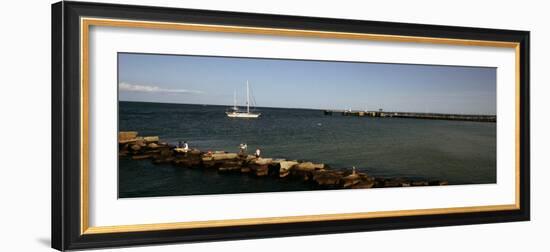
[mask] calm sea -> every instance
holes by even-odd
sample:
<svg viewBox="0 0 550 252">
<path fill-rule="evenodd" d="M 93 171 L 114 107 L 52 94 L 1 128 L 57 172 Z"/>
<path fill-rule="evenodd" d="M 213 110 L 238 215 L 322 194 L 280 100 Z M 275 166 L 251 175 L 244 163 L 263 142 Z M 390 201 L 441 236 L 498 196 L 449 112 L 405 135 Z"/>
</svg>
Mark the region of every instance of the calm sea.
<svg viewBox="0 0 550 252">
<path fill-rule="evenodd" d="M 221 150 L 237 152 L 240 143 L 247 143 L 250 151 L 260 148 L 263 156 L 268 157 L 303 160 L 324 163 L 333 168 L 349 168 L 353 166 L 373 176 L 418 178 L 440 180 L 447 180 L 451 184 L 467 184 L 496 183 L 496 123 L 491 123 L 393 118 L 377 118 L 334 115 L 326 117 L 321 110 L 265 108 L 259 109 L 262 114 L 260 119 L 232 119 L 225 116 L 225 106 L 168 104 L 133 102 L 119 102 L 119 131 L 137 131 L 143 136 L 151 135 L 158 136 L 164 141 L 175 144 L 179 141 L 188 141 L 190 147 L 204 150 Z M 119 162 L 119 197 L 137 197 L 285 191 L 312 190 L 311 184 L 285 179 L 255 178 L 239 174 L 219 174 L 215 171 L 201 171 L 193 169 L 185 169 L 168 165 L 154 165 L 149 161 L 121 158 Z"/>
</svg>

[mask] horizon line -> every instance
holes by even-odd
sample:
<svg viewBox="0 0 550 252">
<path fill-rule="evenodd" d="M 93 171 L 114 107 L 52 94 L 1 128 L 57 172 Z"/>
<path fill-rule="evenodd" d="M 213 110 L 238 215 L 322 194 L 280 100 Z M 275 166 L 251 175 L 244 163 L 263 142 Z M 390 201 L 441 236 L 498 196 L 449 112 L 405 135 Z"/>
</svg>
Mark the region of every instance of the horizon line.
<svg viewBox="0 0 550 252">
<path fill-rule="evenodd" d="M 140 101 L 122 100 L 118 100 L 118 102 L 152 103 L 161 104 L 184 105 L 208 106 L 233 107 L 233 104 L 215 104 L 193 103 L 178 103 L 168 102 L 146 101 Z M 454 115 L 462 115 L 485 116 L 498 116 L 495 114 L 476 114 L 454 113 L 430 112 L 426 112 L 404 111 L 386 111 L 382 110 L 382 112 L 391 113 L 407 113 L 430 114 Z M 281 109 L 311 110 L 328 111 L 344 111 L 347 109 L 341 109 L 319 108 L 307 108 L 285 107 L 279 107 L 259 106 L 254 107 L 257 108 Z M 369 112 L 378 112 L 378 110 L 370 110 Z M 353 111 L 366 111 L 364 110 L 352 110 Z M 236 106 L 239 107 L 244 107 L 242 106 Z"/>
</svg>

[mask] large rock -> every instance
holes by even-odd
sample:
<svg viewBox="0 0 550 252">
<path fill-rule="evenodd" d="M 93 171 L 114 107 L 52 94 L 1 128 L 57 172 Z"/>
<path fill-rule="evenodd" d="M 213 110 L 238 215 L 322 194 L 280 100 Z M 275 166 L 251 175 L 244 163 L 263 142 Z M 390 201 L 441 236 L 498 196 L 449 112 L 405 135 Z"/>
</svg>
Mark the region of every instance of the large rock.
<svg viewBox="0 0 550 252">
<path fill-rule="evenodd" d="M 294 166 L 294 169 L 302 171 L 307 171 L 322 170 L 326 167 L 325 166 L 324 164 L 317 164 L 310 162 L 302 162 L 304 163 L 300 163 Z"/>
<path fill-rule="evenodd" d="M 269 172 L 269 169 L 267 165 L 262 165 L 260 166 L 254 170 L 256 176 L 267 176 Z"/>
<path fill-rule="evenodd" d="M 343 177 L 343 173 L 339 171 L 318 171 L 313 174 L 313 179 L 319 186 L 323 186 L 334 187 L 339 185 Z"/>
<path fill-rule="evenodd" d="M 271 164 L 272 166 L 273 159 L 269 158 L 256 158 L 252 160 L 249 163 L 248 167 L 253 171 L 256 176 L 267 176 L 269 173 L 269 168 Z"/>
<path fill-rule="evenodd" d="M 131 141 L 137 138 L 138 132 L 136 131 L 123 131 L 119 132 L 119 143 L 126 143 Z"/>
<path fill-rule="evenodd" d="M 294 169 L 295 165 L 290 171 L 289 177 L 290 176 L 294 178 L 300 179 L 304 181 L 309 181 L 313 176 L 313 170 L 308 170 Z"/>
<path fill-rule="evenodd" d="M 256 165 L 268 165 L 272 163 L 273 161 L 273 159 L 269 158 L 257 158 L 253 160 L 250 162 Z"/>
<path fill-rule="evenodd" d="M 142 139 L 139 139 L 135 141 L 135 144 L 140 146 L 141 147 L 145 147 L 147 146 L 146 142 Z"/>
<path fill-rule="evenodd" d="M 238 158 L 238 154 L 236 153 L 221 153 L 219 154 L 215 153 L 211 155 L 211 159 L 215 161 L 219 160 L 236 159 Z"/>
<path fill-rule="evenodd" d="M 252 162 L 248 164 L 248 166 L 253 173 L 257 176 L 267 176 L 269 172 L 269 165 L 267 164 L 257 164 Z"/>
<path fill-rule="evenodd" d="M 188 153 L 192 155 L 199 155 L 199 156 L 201 155 L 201 151 L 197 149 L 191 149 Z"/>
<path fill-rule="evenodd" d="M 243 164 L 243 161 L 239 160 L 229 160 L 231 161 L 226 161 L 221 163 L 218 168 L 218 171 L 223 172 L 240 172 Z"/>
<path fill-rule="evenodd" d="M 192 156 L 200 159 L 204 156 L 201 156 L 201 152 L 197 150 L 191 149 L 190 149 L 186 151 L 182 148 L 173 148 L 172 151 L 175 156 L 182 157 L 188 157 Z M 211 158 L 208 160 L 212 160 Z"/>
<path fill-rule="evenodd" d="M 149 143 L 154 142 L 159 142 L 159 137 L 157 136 L 145 136 L 147 137 L 143 137 L 143 139 L 144 141 Z"/>
<path fill-rule="evenodd" d="M 316 171 L 323 171 L 325 166 L 324 164 L 315 164 L 311 162 L 302 162 L 304 163 L 299 163 L 293 166 L 290 170 L 290 176 L 298 178 L 307 181 L 313 178 L 313 173 Z"/>
<path fill-rule="evenodd" d="M 174 155 L 173 157 L 172 152 L 169 148 L 163 147 L 161 148 L 159 148 L 159 153 L 155 158 L 154 163 L 158 164 L 165 163 L 169 163 L 173 161 L 174 159 Z"/>
<path fill-rule="evenodd" d="M 225 152 L 211 153 L 205 154 L 201 156 L 200 152 L 198 152 L 204 168 L 219 168 L 224 166 L 224 163 L 242 161 L 236 153 L 223 153 Z M 226 168 L 232 165 L 227 165 L 225 168 Z M 234 167 L 235 169 L 236 171 L 236 167 Z"/>
<path fill-rule="evenodd" d="M 278 165 L 282 162 L 287 161 L 284 159 L 272 159 L 272 164 L 274 164 Z"/>
<path fill-rule="evenodd" d="M 280 169 L 285 170 L 290 170 L 293 166 L 298 164 L 298 162 L 296 161 L 281 161 L 280 163 L 279 161 L 280 167 Z"/>
<path fill-rule="evenodd" d="M 119 144 L 119 151 L 128 151 L 130 147 L 130 144 L 126 143 L 124 144 Z"/>
<path fill-rule="evenodd" d="M 359 175 L 360 174 L 354 173 L 352 174 L 351 174 L 342 178 L 342 185 L 344 188 L 348 188 L 352 186 L 360 183 L 361 181 L 361 179 Z"/>
<path fill-rule="evenodd" d="M 279 177 L 285 177 L 289 175 L 290 171 L 290 170 L 293 166 L 298 164 L 298 162 L 296 161 L 280 161 L 279 164 Z"/>
</svg>

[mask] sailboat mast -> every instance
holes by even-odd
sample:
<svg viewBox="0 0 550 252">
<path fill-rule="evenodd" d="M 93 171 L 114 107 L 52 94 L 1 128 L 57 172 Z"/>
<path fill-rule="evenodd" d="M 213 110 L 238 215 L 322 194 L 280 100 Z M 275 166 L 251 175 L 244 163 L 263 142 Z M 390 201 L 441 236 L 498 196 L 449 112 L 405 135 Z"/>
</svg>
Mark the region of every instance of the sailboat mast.
<svg viewBox="0 0 550 252">
<path fill-rule="evenodd" d="M 250 113 L 250 108 L 249 110 L 250 105 L 249 92 L 249 84 L 247 79 L 247 113 Z"/>
<path fill-rule="evenodd" d="M 234 90 L 234 104 L 233 109 L 236 110 L 237 110 L 237 103 L 236 90 Z"/>
</svg>

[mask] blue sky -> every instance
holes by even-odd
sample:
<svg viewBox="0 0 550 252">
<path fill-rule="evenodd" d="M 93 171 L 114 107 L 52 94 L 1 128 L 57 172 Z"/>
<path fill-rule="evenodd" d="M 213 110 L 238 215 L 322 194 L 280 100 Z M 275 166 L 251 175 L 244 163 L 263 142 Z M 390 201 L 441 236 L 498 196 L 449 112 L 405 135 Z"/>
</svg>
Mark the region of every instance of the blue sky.
<svg viewBox="0 0 550 252">
<path fill-rule="evenodd" d="M 258 107 L 310 108 L 321 109 L 338 109 L 373 110 L 423 112 L 474 114 L 496 114 L 496 68 L 369 63 L 242 58 L 119 53 L 119 100 L 124 101 L 138 101 L 171 103 L 233 105 L 233 94 L 236 89 L 238 104 L 244 104 L 247 79 L 250 84 Z"/>
</svg>

